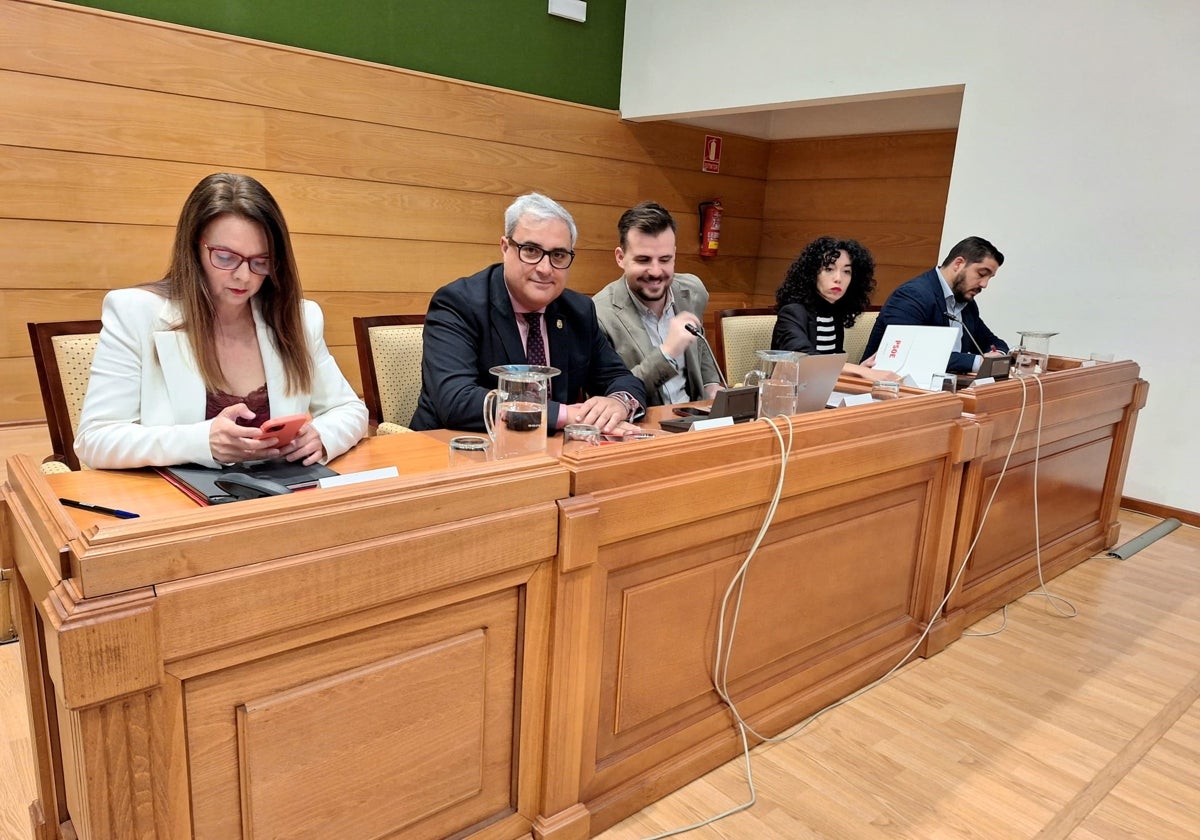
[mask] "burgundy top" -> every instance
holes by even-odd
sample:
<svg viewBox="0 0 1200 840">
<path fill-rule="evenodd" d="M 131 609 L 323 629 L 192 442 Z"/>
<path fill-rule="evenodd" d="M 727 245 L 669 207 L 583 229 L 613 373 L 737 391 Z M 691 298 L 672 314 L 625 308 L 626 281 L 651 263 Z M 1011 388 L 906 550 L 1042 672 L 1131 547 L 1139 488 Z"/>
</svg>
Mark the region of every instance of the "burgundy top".
<svg viewBox="0 0 1200 840">
<path fill-rule="evenodd" d="M 240 403 L 245 403 L 249 409 L 255 413 L 254 418 L 247 420 L 239 418 L 235 421 L 239 425 L 249 427 L 258 427 L 271 418 L 267 387 L 265 383 L 257 389 L 244 396 L 232 395 L 222 391 L 208 392 L 206 396 L 206 403 L 205 420 L 212 419 L 227 407 Z"/>
</svg>

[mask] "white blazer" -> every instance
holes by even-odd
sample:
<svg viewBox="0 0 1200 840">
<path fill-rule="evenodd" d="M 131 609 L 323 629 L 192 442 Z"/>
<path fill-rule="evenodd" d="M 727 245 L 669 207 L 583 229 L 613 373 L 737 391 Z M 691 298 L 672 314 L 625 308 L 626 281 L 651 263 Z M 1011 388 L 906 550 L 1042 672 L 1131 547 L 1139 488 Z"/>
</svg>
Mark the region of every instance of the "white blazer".
<svg viewBox="0 0 1200 840">
<path fill-rule="evenodd" d="M 178 304 L 142 287 L 114 290 L 105 296 L 100 334 L 74 447 L 81 461 L 94 469 L 114 469 L 194 463 L 217 467 L 209 446 L 210 420 L 205 420 L 206 390 L 185 332 L 180 329 L 181 316 Z M 309 412 L 330 460 L 345 452 L 362 438 L 368 427 L 368 411 L 339 370 L 323 339 L 323 312 L 315 302 L 303 301 L 302 318 L 314 369 L 311 394 L 285 394 L 285 369 L 255 300 L 251 302 L 265 373 L 272 416 Z"/>
</svg>

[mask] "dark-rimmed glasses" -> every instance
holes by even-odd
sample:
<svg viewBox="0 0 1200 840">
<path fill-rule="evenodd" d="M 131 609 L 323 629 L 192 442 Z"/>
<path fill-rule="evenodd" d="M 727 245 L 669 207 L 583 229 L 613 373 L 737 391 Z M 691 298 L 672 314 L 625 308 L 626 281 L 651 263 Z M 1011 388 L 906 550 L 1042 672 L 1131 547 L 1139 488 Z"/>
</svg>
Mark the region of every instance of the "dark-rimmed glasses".
<svg viewBox="0 0 1200 840">
<path fill-rule="evenodd" d="M 211 246 L 202 241 L 200 244 L 208 250 L 211 265 L 221 270 L 234 271 L 244 263 L 247 263 L 251 272 L 260 276 L 268 276 L 272 270 L 272 259 L 268 256 L 261 256 L 247 257 L 226 248 Z"/>
<path fill-rule="evenodd" d="M 510 237 L 508 239 L 510 246 L 516 249 L 519 258 L 522 262 L 533 265 L 538 264 L 543 258 L 548 256 L 550 265 L 554 268 L 559 270 L 566 269 L 572 264 L 575 254 L 574 250 L 560 249 L 547 250 L 534 243 L 518 243 Z"/>
</svg>

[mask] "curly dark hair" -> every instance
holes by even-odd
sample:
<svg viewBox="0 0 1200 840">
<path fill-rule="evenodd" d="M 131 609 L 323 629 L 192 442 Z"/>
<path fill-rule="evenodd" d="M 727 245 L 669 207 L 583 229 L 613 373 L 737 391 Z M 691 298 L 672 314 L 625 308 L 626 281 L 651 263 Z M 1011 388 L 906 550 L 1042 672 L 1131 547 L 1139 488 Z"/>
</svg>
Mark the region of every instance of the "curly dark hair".
<svg viewBox="0 0 1200 840">
<path fill-rule="evenodd" d="M 875 265 L 870 252 L 854 239 L 840 240 L 825 235 L 807 245 L 789 269 L 776 294 L 777 308 L 792 303 L 800 303 L 810 310 L 823 314 L 831 314 L 840 320 L 844 328 L 852 328 L 858 316 L 870 305 L 870 296 L 875 287 L 874 271 Z M 834 304 L 830 304 L 817 292 L 817 277 L 821 270 L 834 265 L 843 250 L 851 259 L 852 281 L 844 295 Z"/>
</svg>

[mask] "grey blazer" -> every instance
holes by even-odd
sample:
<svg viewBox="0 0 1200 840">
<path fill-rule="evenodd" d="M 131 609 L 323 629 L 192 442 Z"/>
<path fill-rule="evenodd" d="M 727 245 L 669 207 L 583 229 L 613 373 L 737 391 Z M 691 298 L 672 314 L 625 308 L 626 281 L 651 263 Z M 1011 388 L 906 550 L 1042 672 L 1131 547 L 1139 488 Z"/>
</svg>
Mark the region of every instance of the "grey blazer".
<svg viewBox="0 0 1200 840">
<path fill-rule="evenodd" d="M 642 321 L 642 317 L 625 280 L 621 277 L 607 285 L 593 297 L 601 328 L 631 371 L 644 383 L 650 406 L 663 404 L 660 386 L 676 374 L 675 368 L 658 349 L 658 343 L 650 338 Z M 685 369 L 686 387 L 690 400 L 705 400 L 704 385 L 721 382 L 715 359 L 703 341 L 695 341 L 685 352 Z M 708 300 L 708 292 L 698 277 L 688 274 L 675 274 L 671 285 L 676 311 L 689 311 L 702 320 Z"/>
</svg>

